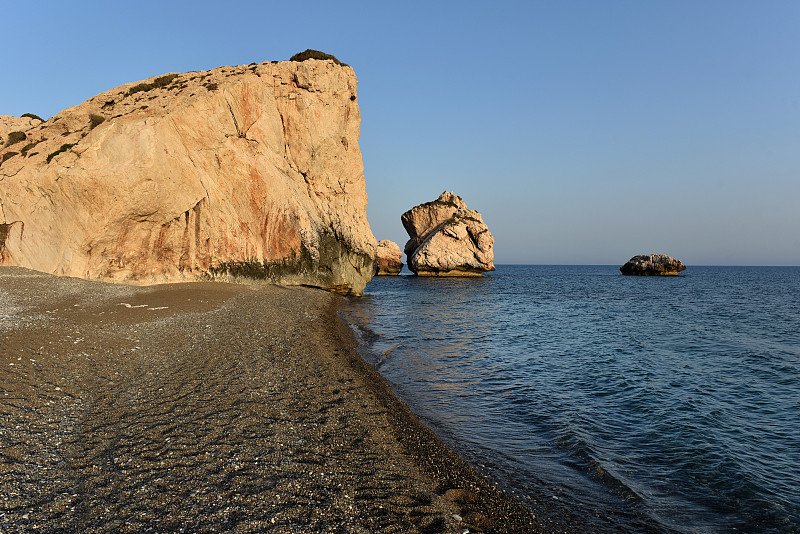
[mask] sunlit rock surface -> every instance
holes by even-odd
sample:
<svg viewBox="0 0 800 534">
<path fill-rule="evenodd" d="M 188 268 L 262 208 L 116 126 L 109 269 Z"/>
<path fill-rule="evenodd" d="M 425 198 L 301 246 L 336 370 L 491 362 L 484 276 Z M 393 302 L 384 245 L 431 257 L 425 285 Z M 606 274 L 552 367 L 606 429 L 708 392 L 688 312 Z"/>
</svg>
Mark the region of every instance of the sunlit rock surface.
<svg viewBox="0 0 800 534">
<path fill-rule="evenodd" d="M 58 275 L 138 283 L 217 278 L 256 278 L 284 284 L 312 285 L 344 293 L 360 293 L 375 271 L 376 242 L 366 218 L 367 198 L 359 145 L 360 115 L 353 69 L 330 61 L 310 60 L 301 62 L 266 63 L 162 76 L 124 85 L 98 95 L 41 123 L 32 119 L 0 121 L 3 131 L 25 127 L 26 141 L 0 149 L 0 255 L 0 265 L 16 265 Z"/>
</svg>

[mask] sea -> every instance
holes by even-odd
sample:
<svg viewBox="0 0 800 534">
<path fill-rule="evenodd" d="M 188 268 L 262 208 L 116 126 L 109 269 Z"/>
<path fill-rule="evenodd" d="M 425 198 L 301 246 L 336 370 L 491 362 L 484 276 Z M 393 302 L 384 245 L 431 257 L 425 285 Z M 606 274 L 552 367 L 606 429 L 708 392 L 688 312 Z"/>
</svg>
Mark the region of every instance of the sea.
<svg viewBox="0 0 800 534">
<path fill-rule="evenodd" d="M 532 509 L 549 530 L 572 532 L 800 533 L 800 267 L 741 267 L 691 266 L 678 277 L 623 277 L 617 266 L 503 265 L 479 278 L 376 277 L 367 285 L 364 297 L 350 299 L 342 312 L 360 341 L 362 356 L 377 368 L 398 395 L 427 426 L 474 467 Z"/>
</svg>

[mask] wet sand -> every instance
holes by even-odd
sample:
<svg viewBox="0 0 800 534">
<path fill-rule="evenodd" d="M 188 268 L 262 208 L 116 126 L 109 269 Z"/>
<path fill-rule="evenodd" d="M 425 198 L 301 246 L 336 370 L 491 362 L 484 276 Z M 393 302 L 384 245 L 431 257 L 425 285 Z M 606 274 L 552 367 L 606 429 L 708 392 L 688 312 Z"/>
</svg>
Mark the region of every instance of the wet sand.
<svg viewBox="0 0 800 534">
<path fill-rule="evenodd" d="M 23 532 L 488 532 L 539 532 L 531 513 L 469 467 L 416 419 L 371 366 L 361 360 L 351 331 L 336 315 L 342 298 L 314 289 L 203 283 L 134 287 L 54 277 L 21 269 L 0 267 L 0 533 Z"/>
</svg>

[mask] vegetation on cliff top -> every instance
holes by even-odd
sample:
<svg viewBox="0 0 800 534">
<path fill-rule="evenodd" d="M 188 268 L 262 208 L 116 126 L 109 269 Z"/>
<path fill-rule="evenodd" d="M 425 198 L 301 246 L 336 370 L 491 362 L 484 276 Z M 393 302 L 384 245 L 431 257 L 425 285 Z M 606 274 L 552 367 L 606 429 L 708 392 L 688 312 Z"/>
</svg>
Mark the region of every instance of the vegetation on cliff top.
<svg viewBox="0 0 800 534">
<path fill-rule="evenodd" d="M 137 84 L 129 89 L 126 95 L 128 96 L 135 93 L 145 91 L 149 91 L 156 88 L 164 87 L 170 84 L 174 79 L 178 77 L 178 74 L 169 74 L 156 78 L 153 82 Z"/>
<path fill-rule="evenodd" d="M 27 118 L 25 117 L 39 120 L 45 123 L 44 119 L 43 119 L 37 115 L 30 113 L 26 113 L 22 115 L 20 117 Z"/>
<path fill-rule="evenodd" d="M 348 66 L 347 64 L 343 63 L 334 56 L 317 50 L 308 49 L 300 53 L 294 55 L 289 59 L 292 61 L 301 62 L 309 59 L 322 60 L 332 60 L 337 64 L 343 66 Z"/>
</svg>

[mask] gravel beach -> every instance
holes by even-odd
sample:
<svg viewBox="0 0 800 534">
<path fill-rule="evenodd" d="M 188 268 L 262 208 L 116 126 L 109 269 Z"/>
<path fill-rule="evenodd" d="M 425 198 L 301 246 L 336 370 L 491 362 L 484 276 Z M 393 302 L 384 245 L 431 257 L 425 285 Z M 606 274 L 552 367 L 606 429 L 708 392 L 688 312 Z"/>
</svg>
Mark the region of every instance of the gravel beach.
<svg viewBox="0 0 800 534">
<path fill-rule="evenodd" d="M 41 532 L 539 532 L 529 511 L 500 491 L 447 448 L 399 401 L 374 369 L 360 358 L 350 328 L 336 315 L 343 297 L 310 288 L 212 283 L 193 283 L 138 287 L 55 277 L 18 268 L 4 267 L 0 269 L 0 533 Z"/>
</svg>

